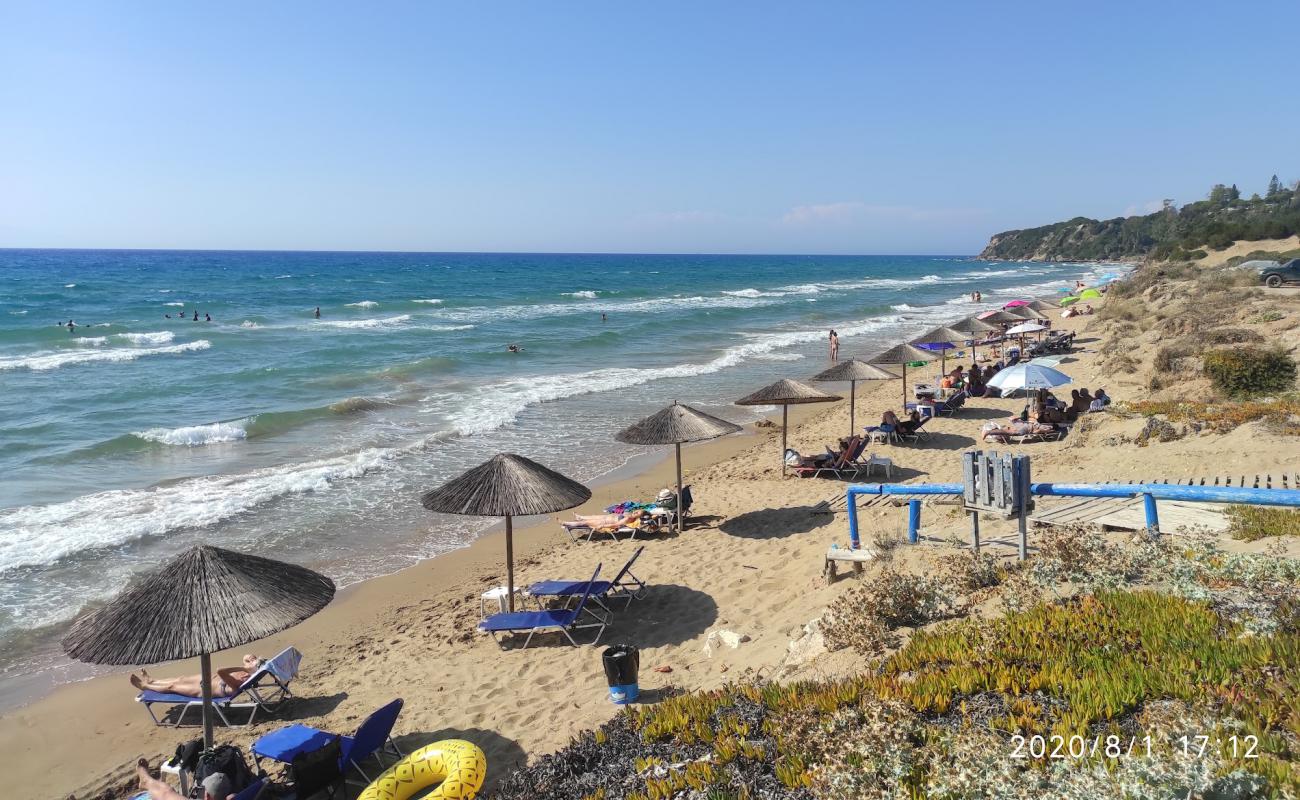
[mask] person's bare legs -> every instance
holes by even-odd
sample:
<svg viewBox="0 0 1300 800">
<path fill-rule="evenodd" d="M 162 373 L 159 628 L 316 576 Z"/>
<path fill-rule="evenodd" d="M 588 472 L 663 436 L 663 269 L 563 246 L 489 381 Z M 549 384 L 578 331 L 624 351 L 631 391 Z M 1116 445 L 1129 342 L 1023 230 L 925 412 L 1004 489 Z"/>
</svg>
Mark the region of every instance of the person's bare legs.
<svg viewBox="0 0 1300 800">
<path fill-rule="evenodd" d="M 168 679 L 146 679 L 134 674 L 129 677 L 131 683 L 136 689 L 167 693 L 172 693 L 198 697 L 201 693 L 201 676 L 185 676 Z M 217 679 L 213 678 L 213 684 L 216 689 Z"/>
<path fill-rule="evenodd" d="M 147 791 L 151 800 L 187 800 L 184 796 L 173 790 L 169 785 L 162 781 L 152 777 L 147 760 L 142 757 L 137 761 L 136 771 L 141 788 Z"/>
</svg>

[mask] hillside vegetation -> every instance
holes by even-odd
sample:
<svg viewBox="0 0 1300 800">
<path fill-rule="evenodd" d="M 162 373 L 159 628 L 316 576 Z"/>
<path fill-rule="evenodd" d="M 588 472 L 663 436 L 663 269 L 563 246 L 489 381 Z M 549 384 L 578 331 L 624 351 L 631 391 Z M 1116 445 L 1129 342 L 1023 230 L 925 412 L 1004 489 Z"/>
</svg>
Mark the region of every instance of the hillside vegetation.
<svg viewBox="0 0 1300 800">
<path fill-rule="evenodd" d="M 1099 220 L 1083 217 L 1029 229 L 1006 231 L 993 236 L 979 258 L 1005 260 L 1195 260 L 1205 257 L 1207 250 L 1221 250 L 1235 242 L 1285 238 L 1300 233 L 1300 180 L 1287 189 L 1274 175 L 1265 194 L 1243 198 L 1236 186 L 1215 185 L 1206 199 L 1179 206 L 1167 199 L 1162 210 L 1148 215 Z"/>
</svg>

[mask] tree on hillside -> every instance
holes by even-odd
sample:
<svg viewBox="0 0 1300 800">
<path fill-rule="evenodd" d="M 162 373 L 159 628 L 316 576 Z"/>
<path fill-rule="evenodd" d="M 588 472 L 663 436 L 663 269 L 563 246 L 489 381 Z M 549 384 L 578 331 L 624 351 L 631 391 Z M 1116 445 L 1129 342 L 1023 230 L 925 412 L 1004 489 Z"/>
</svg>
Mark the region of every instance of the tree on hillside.
<svg viewBox="0 0 1300 800">
<path fill-rule="evenodd" d="M 1271 199 L 1283 191 L 1283 186 L 1277 175 L 1275 173 L 1269 181 L 1266 196 Z"/>
</svg>

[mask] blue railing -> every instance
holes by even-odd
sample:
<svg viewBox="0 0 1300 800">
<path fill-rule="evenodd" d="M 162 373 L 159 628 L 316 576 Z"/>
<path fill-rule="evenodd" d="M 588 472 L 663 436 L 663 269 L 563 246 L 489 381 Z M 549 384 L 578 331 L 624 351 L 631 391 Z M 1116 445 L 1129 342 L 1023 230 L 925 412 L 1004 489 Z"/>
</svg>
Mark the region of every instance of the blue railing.
<svg viewBox="0 0 1300 800">
<path fill-rule="evenodd" d="M 1157 500 L 1177 500 L 1181 501 L 1300 507 L 1300 490 L 1154 484 L 1030 483 L 1030 493 L 1040 496 L 1119 498 L 1143 497 L 1147 528 L 1154 532 L 1159 530 Z M 858 549 L 860 545 L 857 522 L 856 499 L 857 495 L 963 495 L 964 487 L 959 483 L 933 483 L 929 484 L 860 484 L 848 486 L 846 494 L 851 548 Z M 915 513 L 909 513 L 909 526 L 915 522 Z"/>
</svg>

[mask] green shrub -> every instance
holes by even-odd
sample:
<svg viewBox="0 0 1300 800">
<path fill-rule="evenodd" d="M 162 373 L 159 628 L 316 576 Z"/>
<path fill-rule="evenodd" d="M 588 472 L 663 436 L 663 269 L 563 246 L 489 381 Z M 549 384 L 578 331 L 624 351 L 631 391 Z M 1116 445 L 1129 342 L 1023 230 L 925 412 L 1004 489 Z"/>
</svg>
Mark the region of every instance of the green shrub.
<svg viewBox="0 0 1300 800">
<path fill-rule="evenodd" d="M 1300 512 L 1291 509 L 1242 505 L 1232 505 L 1226 509 L 1231 522 L 1230 530 L 1234 538 L 1246 541 L 1253 541 L 1269 537 L 1284 536 L 1300 536 Z"/>
<path fill-rule="evenodd" d="M 1211 351 L 1204 355 L 1204 371 L 1218 391 L 1228 396 L 1243 397 L 1270 394 L 1285 391 L 1293 387 L 1296 375 L 1296 364 L 1282 349 L 1266 349 L 1254 347 L 1237 348 Z"/>
<path fill-rule="evenodd" d="M 1268 323 L 1278 321 L 1287 316 L 1283 313 L 1273 309 L 1266 309 L 1249 318 L 1247 322 L 1256 323 Z"/>
</svg>

